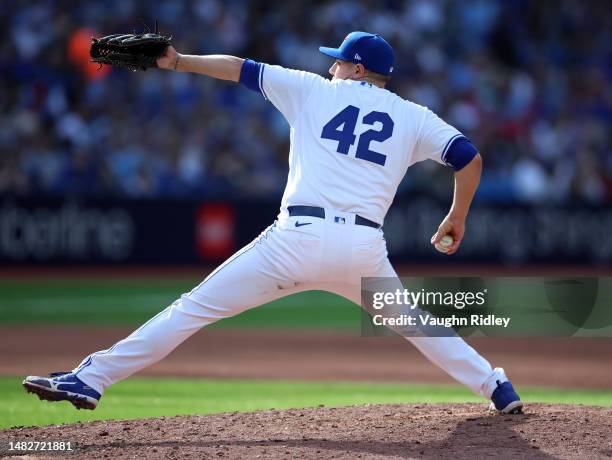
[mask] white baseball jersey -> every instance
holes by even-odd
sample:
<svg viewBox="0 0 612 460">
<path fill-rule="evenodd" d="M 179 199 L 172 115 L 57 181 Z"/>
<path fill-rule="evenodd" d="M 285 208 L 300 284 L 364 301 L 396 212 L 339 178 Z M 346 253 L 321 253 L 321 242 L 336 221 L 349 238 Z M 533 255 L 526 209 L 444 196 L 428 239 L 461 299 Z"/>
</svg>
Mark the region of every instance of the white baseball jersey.
<svg viewBox="0 0 612 460">
<path fill-rule="evenodd" d="M 444 153 L 455 139 L 462 137 L 459 131 L 442 120 L 427 108 L 405 100 L 389 91 L 365 82 L 350 80 L 329 80 L 308 72 L 264 64 L 260 68 L 259 83 L 262 94 L 276 106 L 290 124 L 291 140 L 288 181 L 281 204 L 281 216 L 290 205 L 311 205 L 354 213 L 381 224 L 392 202 L 398 186 L 410 165 L 423 160 L 430 159 L 444 164 Z"/>
</svg>

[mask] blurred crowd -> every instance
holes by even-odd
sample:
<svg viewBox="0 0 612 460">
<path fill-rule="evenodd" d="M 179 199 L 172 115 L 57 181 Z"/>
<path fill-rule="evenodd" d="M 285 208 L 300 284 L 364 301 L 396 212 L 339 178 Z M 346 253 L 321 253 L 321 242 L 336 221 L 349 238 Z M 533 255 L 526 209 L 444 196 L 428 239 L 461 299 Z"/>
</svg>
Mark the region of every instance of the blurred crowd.
<svg viewBox="0 0 612 460">
<path fill-rule="evenodd" d="M 181 0 L 6 0 L 0 20 L 0 193 L 31 196 L 70 195 L 101 197 L 174 197 L 178 198 L 279 197 L 287 175 L 288 126 L 279 113 L 259 95 L 237 85 L 186 74 L 153 70 L 135 73 L 120 69 L 101 68 L 86 62 L 90 36 L 151 28 L 158 19 L 161 33 L 170 34 L 179 52 L 191 54 L 231 54 L 327 75 L 331 61 L 316 50 L 319 45 L 338 46 L 346 34 L 354 29 L 380 33 L 395 47 L 397 62 L 389 88 L 403 97 L 427 106 L 469 136 L 485 157 L 485 170 L 478 199 L 499 202 L 557 202 L 604 203 L 612 197 L 612 4 L 606 1 L 452 0 L 291 1 Z M 424 190 L 448 197 L 451 189 L 449 169 L 427 161 L 410 170 L 400 189 L 403 194 Z"/>
</svg>

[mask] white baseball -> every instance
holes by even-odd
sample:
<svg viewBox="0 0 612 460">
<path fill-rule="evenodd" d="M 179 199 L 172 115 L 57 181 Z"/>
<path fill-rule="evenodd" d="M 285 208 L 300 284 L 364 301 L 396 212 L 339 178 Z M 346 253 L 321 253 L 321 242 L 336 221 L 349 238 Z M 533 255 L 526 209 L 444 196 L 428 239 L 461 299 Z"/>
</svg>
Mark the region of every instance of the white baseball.
<svg viewBox="0 0 612 460">
<path fill-rule="evenodd" d="M 446 235 L 442 237 L 442 238 L 439 242 L 434 245 L 436 249 L 440 252 L 444 253 L 448 252 L 448 248 L 453 244 L 454 240 L 451 235 Z"/>
</svg>

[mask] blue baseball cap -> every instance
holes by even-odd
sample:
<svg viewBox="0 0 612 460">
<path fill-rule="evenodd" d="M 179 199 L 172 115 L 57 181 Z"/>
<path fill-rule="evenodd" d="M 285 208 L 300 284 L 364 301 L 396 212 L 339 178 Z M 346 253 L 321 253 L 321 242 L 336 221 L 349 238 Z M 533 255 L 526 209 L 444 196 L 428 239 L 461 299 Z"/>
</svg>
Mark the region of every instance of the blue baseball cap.
<svg viewBox="0 0 612 460">
<path fill-rule="evenodd" d="M 355 63 L 360 63 L 367 69 L 383 75 L 389 75 L 393 72 L 394 58 L 394 53 L 392 47 L 380 35 L 357 31 L 355 31 L 346 36 L 339 48 L 319 47 L 319 51 L 334 58 Z"/>
</svg>

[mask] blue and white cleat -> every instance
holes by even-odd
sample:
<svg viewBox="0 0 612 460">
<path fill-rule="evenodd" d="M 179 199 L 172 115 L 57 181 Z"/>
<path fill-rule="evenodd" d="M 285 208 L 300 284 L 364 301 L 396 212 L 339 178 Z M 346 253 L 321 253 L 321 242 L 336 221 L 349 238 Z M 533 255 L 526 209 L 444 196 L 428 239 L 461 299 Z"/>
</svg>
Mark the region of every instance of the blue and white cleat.
<svg viewBox="0 0 612 460">
<path fill-rule="evenodd" d="M 494 391 L 491 397 L 492 403 L 491 401 L 490 410 L 498 412 L 502 414 L 517 414 L 522 413 L 523 404 L 518 395 L 509 381 L 502 382 L 498 379 L 497 383 L 497 387 Z"/>
<path fill-rule="evenodd" d="M 98 403 L 102 395 L 87 385 L 70 372 L 57 372 L 49 374 L 49 377 L 29 376 L 23 381 L 23 385 L 27 392 L 37 394 L 40 400 L 52 401 L 52 402 L 65 400 L 70 402 L 78 409 L 85 409 L 94 410 Z"/>
</svg>

